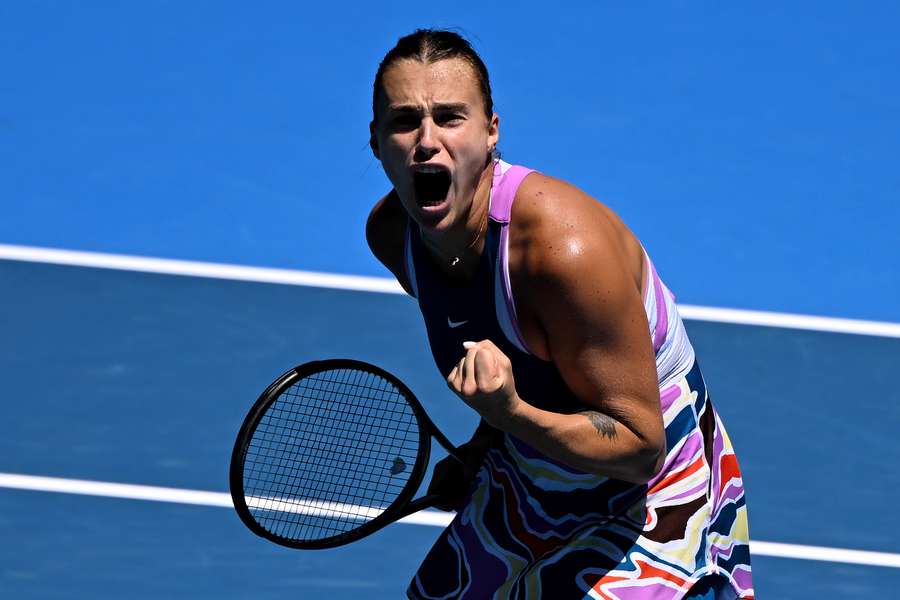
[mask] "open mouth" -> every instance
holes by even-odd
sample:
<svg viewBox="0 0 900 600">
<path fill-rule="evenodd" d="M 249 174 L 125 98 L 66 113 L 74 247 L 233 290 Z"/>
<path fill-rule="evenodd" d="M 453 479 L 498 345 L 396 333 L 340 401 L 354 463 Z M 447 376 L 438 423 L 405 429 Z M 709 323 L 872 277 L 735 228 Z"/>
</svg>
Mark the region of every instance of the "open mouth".
<svg viewBox="0 0 900 600">
<path fill-rule="evenodd" d="M 413 173 L 413 182 L 417 203 L 422 207 L 438 206 L 445 200 L 450 188 L 451 180 L 449 172 L 442 170 L 418 170 Z"/>
</svg>

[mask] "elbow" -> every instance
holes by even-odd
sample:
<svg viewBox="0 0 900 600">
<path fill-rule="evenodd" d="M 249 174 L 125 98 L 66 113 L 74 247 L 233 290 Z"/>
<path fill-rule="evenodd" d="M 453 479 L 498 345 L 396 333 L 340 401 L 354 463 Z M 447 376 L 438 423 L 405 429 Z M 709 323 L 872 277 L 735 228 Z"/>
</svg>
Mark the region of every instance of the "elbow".
<svg viewBox="0 0 900 600">
<path fill-rule="evenodd" d="M 657 476 L 662 470 L 666 460 L 667 452 L 665 438 L 663 438 L 660 444 L 654 446 L 648 459 L 650 467 L 646 474 L 645 484 Z"/>
<path fill-rule="evenodd" d="M 666 453 L 665 441 L 661 445 L 651 444 L 644 444 L 625 455 L 621 455 L 614 463 L 597 464 L 592 461 L 588 464 L 571 465 L 584 471 L 630 483 L 636 485 L 646 485 L 660 473 L 665 463 Z"/>
<path fill-rule="evenodd" d="M 661 471 L 664 465 L 666 456 L 666 449 L 665 438 L 660 444 L 645 444 L 633 455 L 632 466 L 625 479 L 631 483 L 639 485 L 645 485 L 658 475 Z"/>
</svg>

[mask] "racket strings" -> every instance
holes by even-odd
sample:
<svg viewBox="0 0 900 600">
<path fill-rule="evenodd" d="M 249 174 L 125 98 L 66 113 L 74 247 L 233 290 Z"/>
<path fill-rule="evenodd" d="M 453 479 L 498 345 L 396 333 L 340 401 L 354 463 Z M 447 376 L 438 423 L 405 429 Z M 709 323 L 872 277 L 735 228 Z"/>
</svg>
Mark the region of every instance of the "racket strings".
<svg viewBox="0 0 900 600">
<path fill-rule="evenodd" d="M 343 436 L 347 435 L 348 428 L 339 426 L 327 438 L 332 441 L 324 447 L 321 443 L 312 444 L 313 451 L 310 455 L 316 462 L 308 460 L 299 460 L 287 477 L 292 478 L 297 476 L 305 470 L 311 469 L 320 474 L 324 467 L 336 471 L 341 468 L 347 473 L 352 473 L 357 465 L 366 460 L 361 450 L 365 450 L 366 432 L 358 432 L 347 437 L 353 444 L 339 443 Z M 343 487 L 339 487 L 327 478 L 319 477 L 307 483 L 307 496 L 325 501 L 316 503 L 318 508 L 326 507 L 326 515 L 333 513 L 345 517 L 352 517 L 357 512 L 364 509 L 356 509 L 354 504 L 369 505 L 378 500 L 365 493 L 367 480 L 347 474 L 341 483 Z M 324 414 L 319 414 L 310 420 L 313 437 L 323 438 L 324 420 L 335 422 L 335 414 Z M 278 531 L 283 536 L 304 537 L 309 533 L 307 527 L 298 533 L 296 523 L 294 528 Z M 292 496 L 299 493 L 295 486 L 283 491 Z M 355 403 L 347 413 L 353 416 L 358 416 Z M 329 384 L 328 390 L 333 391 L 330 386 L 334 381 L 324 380 L 318 383 Z M 322 399 L 316 394 L 310 394 L 314 399 Z M 357 400 L 355 394 L 347 394 Z M 302 391 L 309 393 L 309 388 Z M 378 507 L 365 506 L 370 509 Z M 367 516 L 372 511 L 366 511 Z"/>
<path fill-rule="evenodd" d="M 273 416 L 278 417 L 278 412 L 287 413 L 279 416 L 290 420 L 279 422 L 292 424 L 305 423 L 306 427 L 291 426 L 287 427 L 276 427 L 278 439 L 289 447 L 296 448 L 295 438 L 306 430 L 306 441 L 309 446 L 306 460 L 294 453 L 281 455 L 275 464 L 279 467 L 290 467 L 286 472 L 282 469 L 273 476 L 274 491 L 283 498 L 279 500 L 271 500 L 261 508 L 267 509 L 274 505 L 283 505 L 285 496 L 289 497 L 297 495 L 298 486 L 293 483 L 298 476 L 312 464 L 318 472 L 325 468 L 335 469 L 343 465 L 334 464 L 341 458 L 345 459 L 340 462 L 351 463 L 355 457 L 348 457 L 347 444 L 335 444 L 330 454 L 323 455 L 321 444 L 309 444 L 312 438 L 323 438 L 321 426 L 322 414 L 310 414 L 306 411 L 300 415 L 295 410 L 283 411 L 275 410 Z M 347 513 L 348 509 L 335 508 L 339 505 L 326 495 L 334 491 L 324 484 L 328 480 L 320 478 L 318 484 L 307 482 L 307 496 L 314 500 L 322 498 L 325 502 L 315 503 L 321 506 L 327 504 L 329 510 L 341 513 Z M 294 390 L 298 388 L 302 390 L 313 400 L 322 400 L 321 395 L 301 384 L 287 391 L 287 396 L 293 396 L 295 401 L 299 395 Z M 340 498 L 344 502 L 355 500 L 352 496 Z M 334 415 L 326 415 L 329 420 L 334 420 Z M 332 380 L 323 383 L 334 384 Z M 267 420 L 271 421 L 272 417 L 267 415 Z"/>
<path fill-rule="evenodd" d="M 273 465 L 284 469 L 272 478 L 272 482 L 277 492 L 290 495 L 295 491 L 290 484 L 303 470 L 311 468 L 320 468 L 322 460 L 315 462 L 298 456 L 293 459 L 283 457 L 274 463 L 267 462 L 271 459 L 265 454 L 261 455 L 248 453 L 244 471 L 255 477 L 270 471 Z M 335 453 L 327 462 L 329 467 L 347 469 L 344 485 L 351 486 L 364 485 L 372 480 L 368 473 L 358 474 L 359 461 L 364 457 L 358 454 L 338 451 L 351 447 L 338 448 L 334 447 Z M 386 488 L 385 492 L 397 495 L 403 490 L 403 485 L 382 477 L 379 482 Z M 370 500 L 370 496 L 351 493 L 349 489 L 345 493 L 346 498 L 362 501 Z M 396 455 L 381 453 L 381 460 L 394 460 Z"/>
<path fill-rule="evenodd" d="M 387 435 L 390 427 L 396 427 L 398 423 L 403 424 L 404 420 L 396 417 L 403 411 L 387 410 L 392 406 L 402 407 L 409 411 L 408 405 L 391 385 L 389 390 L 347 381 L 348 386 L 342 390 L 352 402 L 348 414 L 355 417 L 354 422 L 364 424 L 362 435 L 353 436 L 353 440 L 358 444 L 358 451 L 348 453 L 344 444 L 333 444 L 332 448 L 337 455 L 331 462 L 332 467 L 344 469 L 344 481 L 338 484 L 320 478 L 310 490 L 318 498 L 324 494 L 329 500 L 329 507 L 344 518 L 356 519 L 357 524 L 363 517 L 367 520 L 381 514 L 379 508 L 386 506 L 401 492 L 404 486 L 395 484 L 391 479 L 395 479 L 386 468 L 376 466 L 374 471 L 370 468 L 378 459 L 377 447 L 369 442 L 376 441 L 383 443 L 396 435 Z M 341 383 L 327 378 L 318 378 L 318 382 L 324 385 L 330 391 L 334 391 L 334 385 Z M 313 533 L 317 536 L 322 532 L 314 532 L 315 527 L 306 526 L 299 531 L 299 535 L 304 537 Z M 336 465 L 340 458 L 346 458 L 350 454 L 351 465 Z M 337 501 L 352 504 L 336 508 L 332 507 L 335 493 Z M 379 423 L 379 427 L 366 427 L 373 419 Z M 372 401 L 368 411 L 364 409 L 366 400 Z M 287 535 L 297 535 L 296 528 L 289 531 Z M 408 411 L 406 419 L 408 425 L 410 415 Z M 316 419 L 316 425 L 320 424 L 321 419 Z M 345 427 L 337 427 L 341 433 Z M 409 477 L 402 477 L 404 483 Z M 335 439 L 340 439 L 340 435 L 335 435 Z M 387 391 L 392 393 L 385 397 Z"/>
<path fill-rule="evenodd" d="M 290 483 L 313 461 L 299 459 L 296 455 L 286 456 L 282 455 L 275 464 L 280 467 L 291 466 L 290 470 L 277 472 L 272 480 L 276 497 L 267 499 L 260 507 L 265 510 L 297 509 L 296 502 L 290 502 L 290 498 L 297 495 L 297 486 Z M 344 504 L 337 503 L 328 494 L 334 495 L 334 486 L 322 485 L 327 479 L 320 478 L 313 482 L 306 482 L 307 496 L 312 500 L 300 502 L 307 508 L 317 509 L 313 514 L 335 514 L 348 515 L 353 513 L 354 508 L 345 506 L 346 502 L 365 498 L 358 494 L 356 499 L 351 495 L 339 498 Z M 308 454 L 317 464 L 316 469 L 321 472 L 323 468 L 335 469 L 339 466 L 335 464 L 334 456 L 322 458 L 322 447 L 316 447 Z M 312 437 L 320 437 L 321 415 L 301 415 L 289 414 L 290 419 L 303 419 L 312 433 Z M 280 427 L 279 439 L 291 441 L 302 427 Z M 279 535 L 295 535 L 297 532 L 275 529 Z M 306 394 L 315 400 L 321 400 L 320 396 L 305 389 Z M 274 525 L 287 525 L 290 523 L 276 517 Z M 335 415 L 326 415 L 332 422 Z M 348 454 L 345 450 L 336 453 L 342 455 Z M 299 396 L 289 391 L 288 396 Z M 301 384 L 301 389 L 309 387 Z M 292 414 L 297 411 L 287 411 Z"/>
<path fill-rule="evenodd" d="M 352 479 L 358 470 L 359 462 L 363 457 L 359 454 L 352 454 L 343 450 L 352 449 L 352 446 L 341 446 L 337 445 L 333 448 L 335 452 L 328 462 L 329 466 L 336 468 L 344 467 L 348 469 L 348 479 Z M 292 459 L 283 457 L 274 463 L 276 467 L 282 467 L 287 470 L 286 474 L 292 477 L 296 476 L 299 471 L 303 469 L 320 465 L 322 461 L 313 461 L 307 458 L 299 456 Z M 269 454 L 261 454 L 256 452 L 247 454 L 245 470 L 251 473 L 264 473 L 272 468 Z M 372 452 L 373 457 L 383 460 L 394 460 L 397 455 L 392 453 L 381 452 Z M 358 479 L 360 483 L 368 479 Z M 388 481 L 385 485 L 393 485 Z M 397 485 L 401 490 L 403 485 Z"/>
<path fill-rule="evenodd" d="M 274 438 L 266 441 L 273 446 L 281 445 L 285 447 L 292 446 L 292 438 L 300 428 L 293 426 L 286 426 L 284 423 L 296 418 L 302 413 L 288 412 L 274 407 L 270 410 L 271 418 L 262 420 L 260 427 L 266 427 L 265 433 Z M 346 423 L 333 423 L 328 429 L 309 438 L 310 443 L 314 443 L 322 445 L 330 445 L 344 442 L 340 437 L 337 443 L 331 433 L 347 434 L 351 435 L 358 432 L 356 426 L 348 427 Z M 384 436 L 384 439 L 399 441 L 405 440 L 406 436 L 395 431 Z M 384 421 L 392 421 L 402 426 L 404 422 L 403 418 L 391 419 L 382 415 L 378 417 Z M 274 417 L 280 418 L 275 423 L 271 423 Z M 406 417 L 402 412 L 396 412 L 401 417 Z M 280 435 L 282 439 L 277 439 Z"/>
<path fill-rule="evenodd" d="M 245 499 L 255 520 L 271 533 L 297 541 L 319 540 L 348 532 L 371 520 L 397 499 L 406 486 L 419 451 L 419 429 L 415 414 L 403 394 L 390 382 L 375 374 L 349 369 L 339 369 L 309 376 L 295 383 L 278 397 L 263 416 L 252 437 L 245 457 L 244 480 Z"/>
<path fill-rule="evenodd" d="M 346 443 L 348 439 L 359 443 L 359 436 L 352 435 L 358 432 L 358 428 L 349 428 L 333 422 L 328 430 L 307 437 L 307 442 L 320 452 L 328 449 L 333 451 L 328 458 L 329 465 L 336 467 L 356 468 L 363 455 L 362 447 L 357 443 Z M 283 441 L 274 441 L 275 445 L 280 445 L 285 449 L 293 446 L 293 438 L 303 429 L 295 426 L 288 429 L 281 427 L 274 427 L 273 433 L 280 436 Z M 388 435 L 381 433 L 381 442 L 397 442 L 401 444 L 407 441 L 407 435 Z M 370 452 L 370 456 L 377 458 L 380 452 L 382 459 L 394 459 L 395 453 L 385 451 L 390 446 L 384 446 L 384 448 Z M 293 420 L 298 418 L 298 413 L 291 412 L 281 416 L 287 419 Z M 296 461 L 296 466 L 311 464 L 301 459 Z M 269 411 L 275 415 L 285 412 L 277 409 Z M 402 425 L 403 419 L 389 419 Z M 402 417 L 403 411 L 392 411 Z M 379 418 L 388 419 L 383 413 Z"/>
</svg>

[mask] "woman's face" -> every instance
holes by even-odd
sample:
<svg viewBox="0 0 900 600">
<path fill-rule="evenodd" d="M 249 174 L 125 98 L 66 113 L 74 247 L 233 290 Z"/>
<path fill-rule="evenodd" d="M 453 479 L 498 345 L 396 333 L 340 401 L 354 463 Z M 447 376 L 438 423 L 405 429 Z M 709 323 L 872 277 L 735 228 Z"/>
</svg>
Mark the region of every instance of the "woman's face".
<svg viewBox="0 0 900 600">
<path fill-rule="evenodd" d="M 372 148 L 410 216 L 421 226 L 437 233 L 447 230 L 459 222 L 465 222 L 479 181 L 488 166 L 490 152 L 498 142 L 498 116 L 487 118 L 476 75 L 470 64 L 458 57 L 426 64 L 414 59 L 403 59 L 393 64 L 384 72 L 382 90 L 378 102 L 377 119 L 372 126 Z"/>
</svg>

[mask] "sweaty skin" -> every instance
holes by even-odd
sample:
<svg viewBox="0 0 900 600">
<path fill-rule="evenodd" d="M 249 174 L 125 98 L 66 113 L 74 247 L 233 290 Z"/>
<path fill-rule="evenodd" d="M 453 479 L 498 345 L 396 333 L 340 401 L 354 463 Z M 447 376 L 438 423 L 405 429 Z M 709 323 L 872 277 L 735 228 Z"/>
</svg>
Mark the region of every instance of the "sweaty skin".
<svg viewBox="0 0 900 600">
<path fill-rule="evenodd" d="M 491 171 L 488 158 L 499 137 L 499 120 L 496 114 L 487 118 L 471 66 L 463 60 L 455 58 L 425 64 L 415 60 L 404 59 L 386 69 L 382 82 L 383 90 L 377 103 L 376 118 L 370 126 L 370 145 L 394 187 L 393 197 L 420 228 L 425 242 L 436 257 L 461 256 L 466 261 L 455 270 L 466 272 L 472 268 L 473 249 L 476 262 L 483 246 L 483 239 L 476 239 L 486 215 L 491 183 Z M 422 168 L 439 168 L 449 173 L 451 182 L 445 201 L 440 206 L 424 207 L 418 202 L 413 183 L 413 173 Z"/>
<path fill-rule="evenodd" d="M 576 468 L 636 483 L 645 483 L 659 471 L 666 453 L 654 354 L 642 301 L 644 254 L 638 241 L 611 210 L 565 182 L 533 172 L 523 182 L 516 195 L 509 232 L 509 273 L 521 331 L 529 350 L 540 359 L 553 362 L 571 391 L 589 408 L 586 412 L 568 415 L 538 409 L 517 393 L 509 359 L 489 340 L 474 340 L 460 349 L 460 361 L 447 378 L 448 386 L 492 427 L 510 433 L 550 457 Z M 366 232 L 372 251 L 410 292 L 402 263 L 407 215 L 417 224 L 436 264 L 453 278 L 471 277 L 485 243 L 478 236 L 487 211 L 492 168 L 487 154 L 499 137 L 499 120 L 486 118 L 472 68 L 458 58 L 426 64 L 406 59 L 387 69 L 381 106 L 384 116 L 372 125 L 372 147 L 395 188 L 375 205 Z M 425 210 L 416 201 L 411 172 L 423 163 L 441 164 L 451 172 L 451 188 L 440 208 Z M 400 127 L 389 117 L 400 113 L 414 116 Z M 445 261 L 450 256 L 460 256 L 460 265 L 451 269 Z M 447 106 L 456 107 L 449 117 L 440 112 Z"/>
</svg>

